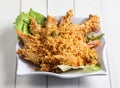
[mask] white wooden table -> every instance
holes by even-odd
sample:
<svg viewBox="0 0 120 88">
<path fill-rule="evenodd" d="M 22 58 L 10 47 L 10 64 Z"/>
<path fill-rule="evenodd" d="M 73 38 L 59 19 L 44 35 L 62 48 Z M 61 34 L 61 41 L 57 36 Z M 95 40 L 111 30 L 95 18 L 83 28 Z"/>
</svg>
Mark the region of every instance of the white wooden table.
<svg viewBox="0 0 120 88">
<path fill-rule="evenodd" d="M 0 88 L 120 88 L 120 67 L 120 58 L 119 54 L 120 50 L 120 44 L 119 40 L 120 36 L 120 21 L 119 23 L 120 18 L 119 7 L 120 9 L 119 0 L 114 0 L 0 0 Z M 49 14 L 54 16 L 63 15 L 70 9 L 74 9 L 75 16 L 87 16 L 90 14 L 96 14 L 100 16 L 102 15 L 103 17 L 103 26 L 108 42 L 107 52 L 107 56 L 108 64 L 107 62 L 108 72 L 109 74 L 106 76 L 94 76 L 84 77 L 72 79 L 64 79 L 48 76 L 27 76 L 19 77 L 15 76 L 16 62 L 15 48 L 16 40 L 16 34 L 13 27 L 13 22 L 14 22 L 17 15 L 22 11 L 28 11 L 30 7 L 37 11 L 45 15 Z"/>
</svg>

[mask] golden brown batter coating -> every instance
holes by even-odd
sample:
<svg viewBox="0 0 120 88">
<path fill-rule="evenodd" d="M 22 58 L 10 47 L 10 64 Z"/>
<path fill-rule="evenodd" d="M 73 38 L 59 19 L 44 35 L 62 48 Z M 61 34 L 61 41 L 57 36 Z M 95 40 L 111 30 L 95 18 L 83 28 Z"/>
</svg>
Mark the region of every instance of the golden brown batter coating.
<svg viewBox="0 0 120 88">
<path fill-rule="evenodd" d="M 57 73 L 61 72 L 60 69 L 56 68 L 54 68 L 58 65 L 62 65 L 79 66 L 83 66 L 89 64 L 97 64 L 97 61 L 98 57 L 96 52 L 94 48 L 92 47 L 98 46 L 99 40 L 97 41 L 93 41 L 87 44 L 85 34 L 90 32 L 99 30 L 99 28 L 98 17 L 96 16 L 90 15 L 89 18 L 82 23 L 80 24 L 72 24 L 70 20 L 73 15 L 73 11 L 71 10 L 69 10 L 66 15 L 67 16 L 63 16 L 59 24 L 60 25 L 56 25 L 58 24 L 55 18 L 53 17 L 47 16 L 47 19 L 45 23 L 46 27 L 44 28 L 42 28 L 32 17 L 30 20 L 31 24 L 30 25 L 30 30 L 32 34 L 24 34 L 19 31 L 16 31 L 24 43 L 24 48 L 22 49 L 18 49 L 17 53 L 20 57 L 33 63 L 39 66 L 41 71 L 46 71 L 57 72 Z"/>
</svg>

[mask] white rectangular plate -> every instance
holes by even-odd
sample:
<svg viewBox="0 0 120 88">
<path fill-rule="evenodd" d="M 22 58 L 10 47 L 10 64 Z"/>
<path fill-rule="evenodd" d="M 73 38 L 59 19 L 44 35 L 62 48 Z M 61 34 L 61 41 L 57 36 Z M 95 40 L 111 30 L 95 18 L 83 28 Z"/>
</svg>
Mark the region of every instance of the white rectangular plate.
<svg viewBox="0 0 120 88">
<path fill-rule="evenodd" d="M 106 53 L 106 40 L 104 35 L 102 39 L 101 38 L 102 45 L 97 47 L 96 49 L 97 51 L 98 56 L 99 56 L 98 60 L 99 64 L 100 62 L 101 70 L 92 72 L 84 72 L 78 69 L 79 70 L 73 70 L 58 74 L 50 72 L 40 72 L 42 71 L 36 72 L 34 69 L 35 66 L 31 63 L 19 58 L 18 54 L 17 57 L 17 74 L 18 76 L 31 75 L 48 75 L 64 78 L 73 78 L 85 76 L 100 75 L 105 75 L 107 74 L 106 63 L 106 58 L 107 60 Z M 73 17 L 72 19 L 72 23 L 79 23 L 87 17 L 83 18 L 77 17 Z M 16 52 L 20 46 L 20 42 L 19 41 L 16 45 Z M 101 29 L 99 33 L 96 34 L 104 33 L 102 28 L 102 24 L 100 22 Z M 58 17 L 58 21 L 60 18 L 62 17 Z"/>
</svg>

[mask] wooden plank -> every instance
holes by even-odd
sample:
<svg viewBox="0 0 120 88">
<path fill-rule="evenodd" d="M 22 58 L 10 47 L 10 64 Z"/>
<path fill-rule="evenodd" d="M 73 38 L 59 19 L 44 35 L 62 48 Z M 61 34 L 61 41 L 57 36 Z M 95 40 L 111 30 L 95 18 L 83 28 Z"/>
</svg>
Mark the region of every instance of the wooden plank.
<svg viewBox="0 0 120 88">
<path fill-rule="evenodd" d="M 102 0 L 75 0 L 75 15 L 77 16 L 84 17 L 88 17 L 90 13 L 91 14 L 95 14 L 99 16 L 103 15 L 102 14 L 101 1 Z M 99 76 L 85 77 L 81 78 L 83 79 L 79 78 L 80 84 L 80 86 L 78 87 L 85 88 L 110 88 L 111 87 L 110 82 L 109 74 L 106 76 Z"/>
<path fill-rule="evenodd" d="M 56 16 L 65 15 L 68 10 L 70 9 L 74 9 L 73 1 L 75 0 L 55 0 L 57 1 L 53 0 L 48 0 L 48 14 L 51 15 Z"/>
<path fill-rule="evenodd" d="M 86 77 L 83 77 L 79 78 L 79 87 L 82 88 L 111 88 L 108 82 L 109 82 L 109 77 L 107 76 L 108 77 L 104 76 L 90 76 Z"/>
<path fill-rule="evenodd" d="M 53 15 L 51 16 L 56 16 L 65 15 L 68 10 L 70 9 L 74 9 L 74 7 L 73 0 L 48 0 L 48 14 Z M 48 88 L 78 88 L 78 78 L 72 79 L 63 79 L 54 77 L 48 76 Z"/>
<path fill-rule="evenodd" d="M 29 76 L 17 77 L 16 80 L 16 88 L 46 88 L 46 83 L 47 79 L 46 81 L 46 76 L 42 76 L 38 75 L 36 76 Z M 46 8 L 46 0 L 21 0 L 21 11 L 25 11 L 25 12 L 29 11 L 30 7 L 31 8 L 36 11 L 41 13 L 42 14 L 46 16 L 47 11 Z"/>
<path fill-rule="evenodd" d="M 16 88 L 46 88 L 46 76 L 40 76 L 36 75 L 38 76 L 29 76 L 17 77 L 17 83 L 16 81 L 17 85 L 16 83 Z"/>
<path fill-rule="evenodd" d="M 119 48 L 120 44 L 120 41 L 119 43 L 118 39 L 120 36 L 118 28 L 119 30 L 120 28 L 119 23 L 120 17 L 120 13 L 118 12 L 120 5 L 119 6 L 119 1 L 107 0 L 102 0 L 103 8 L 104 8 L 103 11 L 103 16 L 104 26 L 105 32 L 108 40 L 108 44 L 107 48 L 108 46 L 107 52 L 108 50 L 108 57 L 110 72 L 111 82 L 112 88 L 120 88 L 120 72 L 119 68 L 120 66 L 120 62 L 119 64 L 120 59 L 117 59 L 120 57 L 119 54 L 120 46 Z"/>
<path fill-rule="evenodd" d="M 85 17 L 90 15 L 88 14 L 92 14 L 101 15 L 101 8 L 100 4 L 101 2 L 100 1 L 102 0 L 75 0 L 75 12 L 76 16 Z"/>
<path fill-rule="evenodd" d="M 32 1 L 28 0 L 20 0 L 22 1 L 21 4 L 21 11 L 29 11 L 30 7 L 31 8 L 36 11 L 42 13 L 40 14 L 46 15 L 47 11 L 46 6 L 46 2 L 47 4 L 46 0 L 30 0 Z"/>
<path fill-rule="evenodd" d="M 12 88 L 14 87 L 15 71 L 16 57 L 15 59 L 16 55 L 15 52 L 16 36 L 15 31 L 13 27 L 13 23 L 15 20 L 16 15 L 20 14 L 19 13 L 19 5 L 20 7 L 19 3 L 20 4 L 19 0 L 12 0 L 11 4 L 8 0 L 1 0 L 0 3 L 0 12 L 1 10 L 0 18 L 1 22 L 0 23 L 0 88 Z M 13 4 L 14 2 L 14 6 Z"/>
<path fill-rule="evenodd" d="M 70 79 L 66 79 L 54 77 L 49 76 L 48 79 L 48 88 L 78 88 L 78 85 L 79 79 L 77 78 Z"/>
</svg>

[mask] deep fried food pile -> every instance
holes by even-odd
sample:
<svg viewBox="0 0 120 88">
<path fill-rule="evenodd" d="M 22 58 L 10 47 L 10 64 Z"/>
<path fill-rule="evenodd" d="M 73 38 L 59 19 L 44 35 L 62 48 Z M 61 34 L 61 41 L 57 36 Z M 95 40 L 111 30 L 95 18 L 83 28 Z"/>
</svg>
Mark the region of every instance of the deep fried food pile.
<svg viewBox="0 0 120 88">
<path fill-rule="evenodd" d="M 39 66 L 40 67 L 40 71 L 46 71 L 59 73 L 61 70 L 55 67 L 58 65 L 80 66 L 84 66 L 90 64 L 97 64 L 97 61 L 98 57 L 94 48 L 95 46 L 99 45 L 100 41 L 98 40 L 92 41 L 88 43 L 87 43 L 85 35 L 91 32 L 95 32 L 99 30 L 100 29 L 99 26 L 98 17 L 95 15 L 90 15 L 88 19 L 84 20 L 81 24 L 75 24 L 71 23 L 71 19 L 73 15 L 73 11 L 71 10 L 69 10 L 66 14 L 66 15 L 62 17 L 60 22 L 57 22 L 55 17 L 52 17 L 48 15 L 45 24 L 45 28 L 41 28 L 43 27 L 37 23 L 32 17 L 30 20 L 30 30 L 31 34 L 24 34 L 18 30 L 16 31 L 19 36 L 22 40 L 24 44 L 24 48 L 22 49 L 18 49 L 17 53 L 19 56 L 20 57 L 33 63 Z"/>
</svg>

